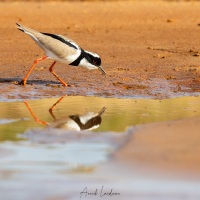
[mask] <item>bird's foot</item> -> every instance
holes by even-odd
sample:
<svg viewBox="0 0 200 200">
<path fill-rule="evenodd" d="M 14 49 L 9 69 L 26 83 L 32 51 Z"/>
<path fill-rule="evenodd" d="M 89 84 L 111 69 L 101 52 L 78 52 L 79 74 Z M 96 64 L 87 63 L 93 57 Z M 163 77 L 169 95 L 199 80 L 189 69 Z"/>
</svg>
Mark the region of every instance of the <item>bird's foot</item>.
<svg viewBox="0 0 200 200">
<path fill-rule="evenodd" d="M 73 84 L 67 84 L 65 85 L 63 84 L 64 87 L 77 87 L 77 85 Z"/>
<path fill-rule="evenodd" d="M 66 83 L 62 83 L 64 87 L 71 86 Z"/>
<path fill-rule="evenodd" d="M 22 79 L 19 83 L 19 85 L 26 85 L 26 80 Z"/>
</svg>

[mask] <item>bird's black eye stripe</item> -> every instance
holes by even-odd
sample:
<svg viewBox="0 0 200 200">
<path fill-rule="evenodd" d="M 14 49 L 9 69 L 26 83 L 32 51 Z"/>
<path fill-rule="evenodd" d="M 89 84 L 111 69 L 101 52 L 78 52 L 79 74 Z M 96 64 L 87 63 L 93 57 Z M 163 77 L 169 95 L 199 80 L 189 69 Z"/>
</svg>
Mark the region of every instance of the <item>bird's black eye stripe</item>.
<svg viewBox="0 0 200 200">
<path fill-rule="evenodd" d="M 62 42 L 73 48 L 78 50 L 78 48 L 74 45 L 70 43 L 70 42 L 59 36 L 55 34 L 45 33 L 41 33 L 48 36 L 49 36 Z"/>
<path fill-rule="evenodd" d="M 93 60 L 92 61 L 94 65 L 98 65 L 99 67 L 100 63 L 99 58 L 93 58 Z"/>
<path fill-rule="evenodd" d="M 101 59 L 98 57 L 96 57 L 92 55 L 89 53 L 85 52 L 84 56 L 88 62 L 96 66 L 100 66 L 101 64 Z"/>
</svg>

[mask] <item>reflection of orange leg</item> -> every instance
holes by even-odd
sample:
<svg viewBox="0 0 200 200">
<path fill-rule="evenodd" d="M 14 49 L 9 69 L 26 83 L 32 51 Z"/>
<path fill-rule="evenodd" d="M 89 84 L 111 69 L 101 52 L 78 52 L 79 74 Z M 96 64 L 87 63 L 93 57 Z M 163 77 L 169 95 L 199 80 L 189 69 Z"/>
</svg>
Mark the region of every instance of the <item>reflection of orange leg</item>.
<svg viewBox="0 0 200 200">
<path fill-rule="evenodd" d="M 49 110 L 49 112 L 54 119 L 56 119 L 55 115 L 53 114 L 53 110 L 56 105 L 60 102 L 61 102 L 64 97 L 65 96 L 62 96 Z"/>
<path fill-rule="evenodd" d="M 36 59 L 33 64 L 31 68 L 28 72 L 26 76 L 23 78 L 19 84 L 22 85 L 26 85 L 26 81 L 34 68 L 38 62 L 39 62 L 46 59 L 47 57 L 48 56 L 44 56 L 44 57 Z"/>
<path fill-rule="evenodd" d="M 24 101 L 24 102 L 31 114 L 34 119 L 37 123 L 39 123 L 47 125 L 47 122 L 42 121 L 37 118 L 30 107 L 26 101 Z"/>
<path fill-rule="evenodd" d="M 59 77 L 57 75 L 53 70 L 54 64 L 55 66 L 56 61 L 55 60 L 51 66 L 50 65 L 49 71 L 61 82 L 64 86 L 68 86 L 68 84 L 67 84 Z"/>
</svg>

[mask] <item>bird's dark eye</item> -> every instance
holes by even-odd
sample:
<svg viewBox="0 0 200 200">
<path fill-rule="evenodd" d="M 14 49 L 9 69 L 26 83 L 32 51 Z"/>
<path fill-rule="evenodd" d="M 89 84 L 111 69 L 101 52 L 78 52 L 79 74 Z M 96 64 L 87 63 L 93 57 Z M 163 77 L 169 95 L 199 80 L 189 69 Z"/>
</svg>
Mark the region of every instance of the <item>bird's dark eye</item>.
<svg viewBox="0 0 200 200">
<path fill-rule="evenodd" d="M 93 60 L 93 64 L 97 64 L 97 61 L 95 60 Z"/>
</svg>

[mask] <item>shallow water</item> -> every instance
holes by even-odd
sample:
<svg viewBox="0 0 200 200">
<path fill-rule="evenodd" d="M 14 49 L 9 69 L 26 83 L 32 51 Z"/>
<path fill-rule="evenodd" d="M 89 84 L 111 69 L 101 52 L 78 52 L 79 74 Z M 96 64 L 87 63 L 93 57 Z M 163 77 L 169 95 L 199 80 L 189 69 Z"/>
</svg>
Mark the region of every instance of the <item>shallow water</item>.
<svg viewBox="0 0 200 200">
<path fill-rule="evenodd" d="M 105 106 L 105 110 L 101 117 L 101 123 L 98 128 L 97 128 L 92 131 L 99 132 L 111 131 L 120 132 L 125 131 L 127 127 L 139 124 L 173 120 L 184 118 L 199 116 L 200 114 L 200 98 L 196 97 L 185 97 L 161 100 L 143 99 L 118 99 L 108 98 L 86 97 L 69 97 L 57 98 L 37 100 L 29 100 L 26 104 L 22 101 L 14 102 L 0 102 L 1 109 L 0 118 L 0 141 L 20 139 L 17 136 L 18 133 L 24 133 L 25 130 L 37 127 L 45 128 L 47 125 L 35 122 L 31 114 L 31 112 L 40 120 L 49 124 L 49 125 L 53 124 L 63 118 L 67 120 L 71 116 L 88 116 L 100 112 Z M 56 103 L 57 103 L 52 110 L 52 115 L 48 110 Z"/>
<path fill-rule="evenodd" d="M 125 170 L 117 166 L 109 165 L 110 156 L 121 146 L 125 145 L 129 137 L 128 127 L 139 124 L 157 122 L 191 117 L 200 116 L 200 97 L 185 97 L 162 100 L 140 99 L 119 99 L 88 97 L 68 97 L 60 98 L 11 102 L 1 102 L 0 125 L 0 192 L 3 199 L 31 199 L 52 199 L 79 199 L 81 191 L 86 187 L 100 189 L 104 185 L 109 192 L 112 187 L 123 194 L 112 199 L 132 199 L 133 194 L 137 196 L 137 199 L 155 199 L 152 194 L 158 195 L 158 199 L 164 199 L 168 198 L 165 192 L 171 191 L 171 199 L 178 199 L 185 195 L 192 199 L 191 193 L 193 189 L 199 187 L 199 183 L 189 183 L 187 182 L 176 188 L 180 192 L 177 194 L 173 193 L 177 190 L 170 186 L 177 183 L 175 182 L 165 181 L 150 179 L 138 174 L 136 168 L 130 174 Z M 108 167 L 100 171 L 102 163 L 108 163 Z M 199 192 L 193 193 L 195 198 L 200 195 Z M 123 170 L 123 176 L 119 175 L 119 170 Z M 87 197 L 81 199 L 95 199 Z M 85 131 L 76 131 L 81 129 Z M 13 193 L 9 193 L 10 189 Z"/>
</svg>

